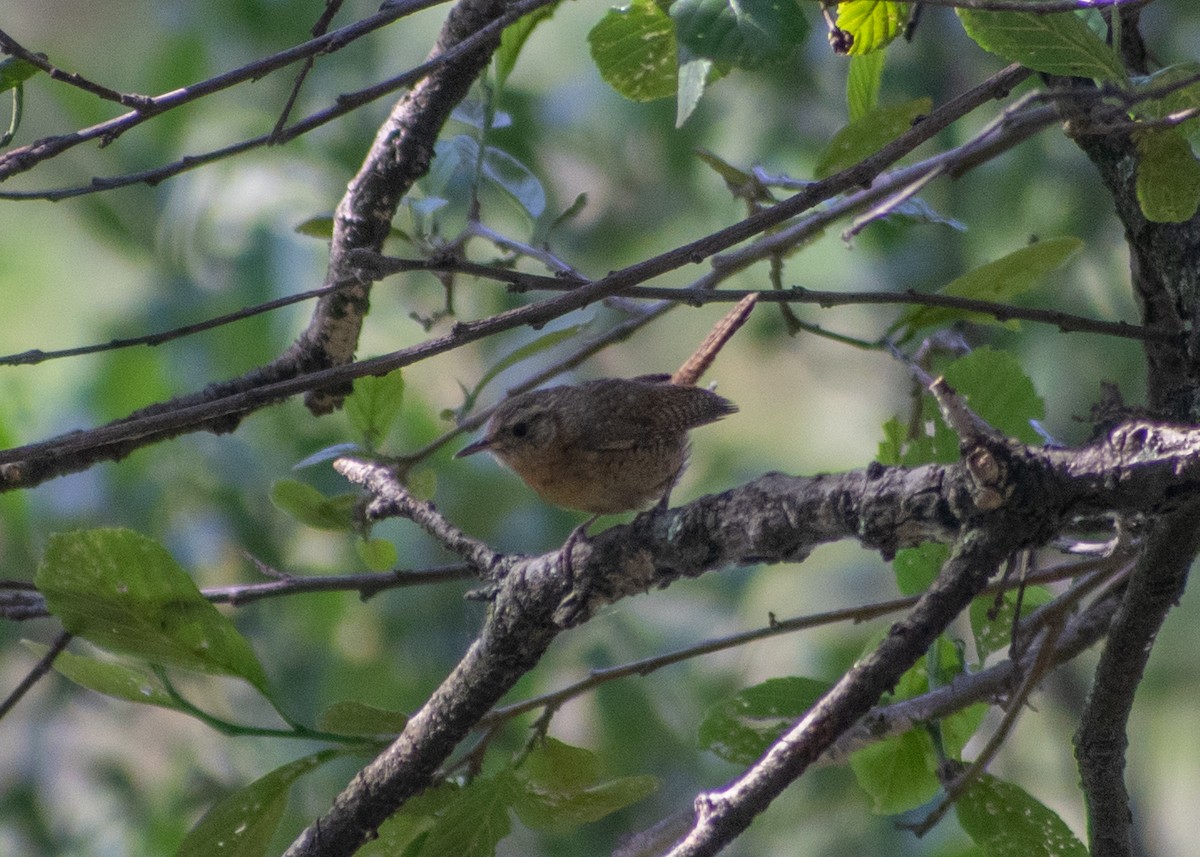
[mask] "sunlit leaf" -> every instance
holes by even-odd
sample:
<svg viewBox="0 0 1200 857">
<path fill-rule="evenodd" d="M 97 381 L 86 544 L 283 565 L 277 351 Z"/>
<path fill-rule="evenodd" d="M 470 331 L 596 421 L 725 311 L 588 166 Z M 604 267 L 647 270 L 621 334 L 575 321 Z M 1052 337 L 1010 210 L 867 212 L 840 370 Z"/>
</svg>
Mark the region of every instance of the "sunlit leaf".
<svg viewBox="0 0 1200 857">
<path fill-rule="evenodd" d="M 398 561 L 398 555 L 395 544 L 385 539 L 360 539 L 355 542 L 356 551 L 359 557 L 367 568 L 373 571 L 386 571 L 394 567 Z"/>
<path fill-rule="evenodd" d="M 936 542 L 926 542 L 914 548 L 906 548 L 898 551 L 893 562 L 893 568 L 901 594 L 912 595 L 925 591 L 936 577 L 948 557 L 949 549 L 947 545 Z"/>
<path fill-rule="evenodd" d="M 1045 405 L 1028 376 L 1011 353 L 984 346 L 956 360 L 944 368 L 943 374 L 949 384 L 963 397 L 970 408 L 992 426 L 1026 444 L 1037 445 L 1041 443 L 1041 437 L 1030 424 L 1030 420 L 1040 420 L 1045 418 Z"/>
<path fill-rule="evenodd" d="M 859 56 L 877 52 L 903 32 L 909 16 L 907 3 L 891 2 L 887 0 L 852 0 L 837 5 L 837 27 L 847 32 L 854 38 L 848 52 L 853 56 Z"/>
<path fill-rule="evenodd" d="M 1125 80 L 1126 74 L 1113 52 L 1079 17 L 1071 13 L 1047 14 L 1007 11 L 995 12 L 957 9 L 958 14 L 968 35 L 984 49 L 1012 62 L 1018 62 L 1033 70 L 1051 74 L 1089 78 L 1118 82 Z"/>
<path fill-rule="evenodd" d="M 674 95 L 677 88 L 677 53 L 674 24 L 654 0 L 636 0 L 630 5 L 608 11 L 589 33 L 588 38 L 591 54 L 603 80 L 624 97 L 637 101 L 649 101 Z"/>
<path fill-rule="evenodd" d="M 50 609 L 70 632 L 108 650 L 145 659 L 150 662 L 200 671 L 241 677 L 265 693 L 267 685 L 265 672 L 247 641 L 201 593 L 192 580 L 164 548 L 147 537 L 126 529 L 100 529 L 51 535 L 34 581 Z"/>
<path fill-rule="evenodd" d="M 1018 593 L 1014 590 L 1003 593 L 996 611 L 997 600 L 995 595 L 984 595 L 973 600 L 969 610 L 970 619 L 977 652 L 981 663 L 991 654 L 1009 648 L 1012 637 L 1012 629 Z M 1021 602 L 1024 615 L 1053 599 L 1052 594 L 1042 586 L 1031 586 L 1024 589 Z M 995 610 L 995 616 L 989 615 Z"/>
<path fill-rule="evenodd" d="M 0 61 L 0 94 L 21 84 L 41 71 L 38 67 L 22 59 L 10 57 Z"/>
<path fill-rule="evenodd" d="M 1064 236 L 1036 242 L 976 268 L 952 281 L 940 290 L 941 294 L 986 301 L 1004 303 L 1032 289 L 1040 279 L 1065 264 L 1083 248 L 1083 242 L 1074 236 Z M 952 320 L 965 319 L 984 324 L 998 324 L 998 320 L 990 314 L 945 307 L 918 306 L 907 309 L 892 326 L 891 331 L 906 329 L 903 338 L 908 338 L 923 328 L 943 325 Z"/>
</svg>

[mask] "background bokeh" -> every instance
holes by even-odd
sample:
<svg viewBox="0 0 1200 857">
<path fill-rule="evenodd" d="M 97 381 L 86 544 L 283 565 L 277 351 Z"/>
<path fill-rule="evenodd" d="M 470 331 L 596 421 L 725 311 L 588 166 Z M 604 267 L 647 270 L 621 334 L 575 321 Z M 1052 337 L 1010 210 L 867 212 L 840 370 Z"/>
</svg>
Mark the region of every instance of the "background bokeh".
<svg viewBox="0 0 1200 857">
<path fill-rule="evenodd" d="M 301 221 L 330 214 L 390 105 L 384 100 L 292 143 L 196 170 L 165 182 L 54 203 L 0 201 L 0 353 L 62 348 L 162 330 L 322 284 L 326 244 L 294 232 Z M 827 139 L 846 122 L 844 61 L 830 54 L 813 12 L 814 35 L 788 66 L 757 74 L 737 73 L 713 86 L 684 128 L 674 129 L 674 103 L 626 103 L 600 80 L 586 49 L 599 6 L 565 3 L 528 44 L 498 106 L 514 119 L 493 141 L 534 168 L 558 211 L 586 191 L 584 212 L 553 235 L 556 253 L 595 276 L 730 224 L 744 211 L 692 150 L 702 146 L 733 163 L 806 179 Z M 331 494 L 346 488 L 326 466 L 292 471 L 306 455 L 351 438 L 344 415 L 315 419 L 295 400 L 249 417 L 233 436 L 190 435 L 20 494 L 0 496 L 0 577 L 31 579 L 49 533 L 123 525 L 162 541 L 203 587 L 256 580 L 248 554 L 300 575 L 363 571 L 349 538 L 304 528 L 269 504 L 271 482 L 298 477 Z M 0 724 L 0 855 L 168 854 L 214 798 L 311 749 L 300 742 L 223 737 L 192 719 L 85 693 L 53 675 Z M 880 224 L 847 243 L 835 227 L 787 261 L 784 283 L 823 289 L 930 290 L 1037 237 L 1079 235 L 1086 250 L 1028 301 L 1104 319 L 1135 319 L 1121 230 L 1090 164 L 1056 129 L 956 181 L 933 184 L 923 198 L 968 227 Z M 742 412 L 695 434 L 693 464 L 673 498 L 678 503 L 775 469 L 799 475 L 864 467 L 874 458 L 882 421 L 909 408 L 909 380 L 890 358 L 807 335 L 789 338 L 775 310 L 761 307 L 709 374 Z M 737 772 L 696 748 L 695 728 L 709 705 L 747 684 L 781 674 L 835 678 L 884 625 L 878 622 L 786 636 L 610 685 L 563 708 L 550 733 L 601 753 L 608 774 L 652 773 L 664 781 L 657 795 L 566 840 L 518 830 L 500 847 L 503 854 L 606 854 L 621 833 L 646 827 Z M 261 601 L 232 612 L 296 717 L 307 720 L 339 698 L 409 711 L 419 705 L 461 655 L 479 626 L 483 608 L 454 584 L 384 593 L 364 603 L 350 593 Z M 276 0 L 96 3 L 14 0 L 0 14 L 0 26 L 30 48 L 117 89 L 158 94 L 300 42 L 323 4 Z M 878 557 L 845 543 L 821 549 L 802 565 L 730 570 L 625 601 L 560 640 L 511 698 L 541 693 L 605 667 L 788 617 L 896 595 L 891 571 Z M 0 443 L 7 447 L 102 422 L 270 361 L 303 328 L 309 308 L 301 305 L 173 343 L 0 370 Z M 1129 777 L 1146 852 L 1172 857 L 1194 853 L 1192 808 L 1200 798 L 1200 722 L 1194 665 L 1198 604 L 1190 593 L 1164 628 L 1132 721 Z M 286 71 L 154 119 L 104 148 L 84 146 L 0 187 L 28 191 L 145 169 L 270 129 L 292 83 Z M 819 770 L 792 788 L 728 854 L 961 854 L 967 845 L 951 818 L 923 842 L 873 815 L 848 770 Z M 1102 381 L 1116 381 L 1129 403 L 1142 398 L 1142 359 L 1136 344 L 1024 324 L 1019 331 L 968 330 L 969 338 L 1014 351 L 1047 403 L 1046 429 L 1065 444 L 1082 440 Z M 558 546 L 580 517 L 548 507 L 490 460 L 453 461 L 447 448 L 429 462 L 439 508 L 465 529 L 504 550 L 538 552 Z M 1084 833 L 1070 739 L 1091 666 L 1087 657 L 1045 684 L 993 770 L 1022 784 Z M 890 49 L 882 99 L 892 103 L 927 94 L 939 102 L 1002 67 L 964 38 L 949 10 L 928 9 L 914 42 Z M 520 330 L 407 369 L 404 414 L 386 449 L 411 451 L 450 427 L 442 416 L 497 358 L 538 334 Z M 446 10 L 439 6 L 319 61 L 299 103 L 303 114 L 422 59 Z M 625 376 L 676 368 L 724 310 L 681 308 L 581 367 L 576 377 Z M 371 357 L 426 338 L 410 314 L 428 315 L 443 303 L 441 285 L 417 274 L 379 284 L 358 354 Z M 28 82 L 18 144 L 111 118 L 114 107 L 40 77 Z M 1162 1 L 1145 10 L 1146 37 L 1162 63 L 1193 57 L 1200 38 L 1200 9 L 1186 0 Z M 301 781 L 277 839 L 281 846 L 326 805 L 354 768 L 343 760 Z M 198 677 L 185 688 L 207 708 L 242 722 L 274 723 L 271 713 L 239 684 Z M 0 625 L 0 688 L 6 693 L 37 660 L 19 641 L 51 639 L 53 622 Z M 891 309 L 799 307 L 802 318 L 863 338 L 878 336 L 896 316 Z M 375 532 L 396 542 L 402 566 L 416 568 L 447 559 L 416 527 L 392 521 Z M 476 317 L 523 301 L 488 283 L 460 281 L 453 297 L 461 317 Z M 484 221 L 515 238 L 528 239 L 530 224 L 505 200 L 485 199 Z M 993 117 L 998 107 L 981 110 L 934 142 L 952 146 Z M 624 318 L 619 309 L 592 307 L 558 324 L 591 320 L 593 334 Z M 553 351 L 510 370 L 484 400 L 557 356 Z M 496 753 L 517 748 L 526 734 L 515 724 L 498 739 Z M 761 265 L 730 282 L 730 287 L 764 287 Z M 373 3 L 348 2 L 338 22 L 371 13 Z M 679 286 L 699 267 L 662 279 Z"/>
</svg>

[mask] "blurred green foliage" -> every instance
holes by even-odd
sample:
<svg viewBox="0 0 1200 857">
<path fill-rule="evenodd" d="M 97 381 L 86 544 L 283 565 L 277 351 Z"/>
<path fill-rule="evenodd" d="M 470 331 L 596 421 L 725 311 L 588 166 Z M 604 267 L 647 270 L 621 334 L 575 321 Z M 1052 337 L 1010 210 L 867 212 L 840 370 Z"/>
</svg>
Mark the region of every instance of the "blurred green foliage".
<svg viewBox="0 0 1200 857">
<path fill-rule="evenodd" d="M 686 47 L 707 60 L 685 123 L 670 99 L 631 103 L 609 88 L 613 69 L 593 65 L 597 24 L 616 15 L 585 4 L 563 4 L 529 36 L 494 105 L 513 119 L 462 150 L 493 155 L 502 194 L 483 197 L 485 224 L 523 242 L 586 193 L 586 204 L 550 235 L 555 255 L 595 276 L 731 223 L 745 210 L 695 151 L 702 147 L 730 163 L 806 180 L 818 170 L 837 131 L 876 107 L 910 116 L 917 98 L 940 103 L 1003 65 L 972 43 L 952 10 L 927 8 L 912 42 L 896 41 L 878 70 L 860 57 L 853 116 L 846 108 L 847 59 L 830 54 L 814 3 L 795 11 L 764 3 L 755 9 L 784 13 L 780 33 L 808 36 L 800 48 L 762 58 L 746 33 L 707 56 L 691 29 Z M 328 216 L 390 107 L 386 99 L 284 147 L 264 149 L 168 180 L 56 203 L 0 201 L 0 353 L 61 348 L 160 331 L 321 284 L 324 239 L 295 233 L 301 223 Z M 253 415 L 232 436 L 189 435 L 23 493 L 0 495 L 0 563 L 6 578 L 31 580 L 54 533 L 125 526 L 161 544 L 201 588 L 260 580 L 250 556 L 293 575 L 363 572 L 381 556 L 348 529 L 316 530 L 272 504 L 272 485 L 300 479 L 303 499 L 347 490 L 327 465 L 293 466 L 333 444 L 357 443 L 404 455 L 434 440 L 492 366 L 504 368 L 482 403 L 564 353 L 555 336 L 526 329 L 406 369 L 402 387 L 359 410 L 315 419 L 295 400 Z M 0 852 L 27 855 L 170 854 L 215 801 L 251 783 L 279 817 L 278 833 L 253 831 L 276 852 L 326 805 L 360 760 L 341 756 L 314 767 L 314 741 L 223 736 L 179 712 L 118 701 L 80 690 L 56 674 L 0 723 Z M 1043 287 L 1019 298 L 1102 319 L 1135 319 L 1120 229 L 1092 169 L 1072 144 L 1050 131 L 952 183 L 933 183 L 921 193 L 934 210 L 969 227 L 887 220 L 845 243 L 833 230 L 784 262 L 784 284 L 836 290 L 934 291 L 1043 237 L 1077 236 L 1083 249 Z M 657 792 L 574 836 L 520 828 L 498 853 L 605 855 L 618 835 L 654 824 L 739 768 L 696 747 L 705 712 L 761 681 L 791 675 L 833 681 L 883 626 L 880 622 L 783 637 L 606 686 L 558 711 L 549 733 L 602 759 L 600 776 L 642 796 L 645 774 L 662 780 Z M 774 469 L 803 474 L 865 465 L 875 457 L 885 420 L 910 412 L 908 375 L 885 356 L 806 336 L 787 338 L 778 313 L 759 311 L 711 372 L 742 413 L 697 435 L 692 466 L 673 499 L 678 503 Z M 376 594 L 324 593 L 221 609 L 261 660 L 281 710 L 308 724 L 337 702 L 412 712 L 438 684 L 472 641 L 485 607 L 462 599 L 465 584 L 440 584 Z M 258 0 L 119 4 L 103 14 L 68 0 L 25 1 L 6 11 L 5 30 L 58 64 L 123 90 L 157 95 L 302 41 L 321 6 Z M 803 566 L 727 571 L 625 602 L 564 638 L 511 695 L 515 700 L 553 689 L 602 668 L 769 621 L 895 595 L 896 579 L 878 557 L 842 544 L 820 551 Z M 254 368 L 286 349 L 309 312 L 301 305 L 156 347 L 0 369 L 0 446 L 9 447 L 96 424 Z M 154 119 L 105 147 L 84 146 L 0 187 L 32 191 L 142 170 L 270 130 L 292 83 L 286 71 Z M 1158 854 L 1186 854 L 1191 841 L 1168 809 L 1200 797 L 1200 749 L 1172 739 L 1197 733 L 1191 660 L 1197 606 L 1185 599 L 1150 667 L 1156 710 L 1141 713 L 1130 770 L 1145 794 Z M 872 815 L 849 770 L 818 772 L 793 788 L 729 854 L 959 854 L 969 840 L 949 821 L 924 843 Z M 1129 402 L 1141 399 L 1143 365 L 1137 345 L 1027 324 L 1019 330 L 970 326 L 971 341 L 1009 353 L 1045 406 L 1044 427 L 1063 442 L 1079 441 L 1101 381 L 1116 381 Z M 541 552 L 559 545 L 578 518 L 546 506 L 490 461 L 453 462 L 446 447 L 426 463 L 440 510 L 501 550 Z M 1051 681 L 998 766 L 1083 833 L 1068 740 L 1086 672 L 1081 666 Z M 445 10 L 434 8 L 318 62 L 297 106 L 299 116 L 328 105 L 333 97 L 402 71 L 424 57 Z M 359 354 L 383 353 L 421 341 L 447 296 L 434 276 L 414 274 L 378 284 Z M 720 314 L 716 307 L 679 310 L 581 367 L 578 378 L 672 370 Z M 14 146 L 108 119 L 121 109 L 37 74 L 22 81 L 24 109 Z M 222 719 L 281 727 L 273 708 L 239 681 L 184 675 L 178 691 Z M 1147 38 L 1163 63 L 1196 60 L 1200 14 L 1187 0 L 1162 0 L 1142 16 Z M 798 307 L 802 318 L 864 339 L 928 321 L 895 311 Z M 18 641 L 52 639 L 52 621 L 0 624 L 4 693 L 36 660 Z M 445 563 L 445 553 L 408 523 L 388 521 L 370 534 L 393 543 L 399 568 Z M 456 313 L 470 319 L 526 301 L 489 284 L 460 280 L 453 293 Z M 620 309 L 596 307 L 551 327 L 597 332 L 624 318 Z M 976 789 L 961 827 L 989 829 L 974 806 L 1009 784 L 987 780 Z M 494 737 L 492 758 L 519 753 L 527 736 L 519 723 Z M 993 116 L 986 110 L 939 135 L 940 146 L 958 144 Z M 431 237 L 424 214 L 401 213 L 402 235 Z M 734 277 L 730 287 L 764 288 L 765 266 Z M 527 791 L 497 803 L 538 819 Z M 377 3 L 348 1 L 339 22 L 372 13 Z M 451 236 L 461 212 L 428 207 Z M 500 768 L 486 782 L 514 788 Z M 510 157 L 530 170 L 499 173 Z M 689 4 L 691 20 L 713 4 Z M 1103 71 L 1112 57 L 1087 55 Z M 540 211 L 529 179 L 546 195 Z"/>
</svg>

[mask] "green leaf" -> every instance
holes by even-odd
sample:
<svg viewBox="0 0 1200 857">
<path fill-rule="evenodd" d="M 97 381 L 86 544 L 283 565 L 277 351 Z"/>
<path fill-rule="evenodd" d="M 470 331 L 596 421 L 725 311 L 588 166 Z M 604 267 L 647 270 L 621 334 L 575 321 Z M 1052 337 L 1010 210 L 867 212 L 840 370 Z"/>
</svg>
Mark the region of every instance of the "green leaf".
<svg viewBox="0 0 1200 857">
<path fill-rule="evenodd" d="M 771 679 L 743 690 L 733 697 L 710 708 L 699 728 L 698 739 L 701 747 L 734 764 L 743 765 L 752 763 L 829 689 L 829 684 L 811 679 L 796 677 Z"/>
<path fill-rule="evenodd" d="M 343 494 L 332 497 L 327 497 L 311 486 L 294 480 L 279 480 L 272 484 L 270 494 L 272 504 L 298 521 L 313 528 L 334 531 L 347 532 L 355 530 L 354 509 L 358 499 L 354 494 Z"/>
<path fill-rule="evenodd" d="M 142 658 L 151 662 L 204 672 L 242 677 L 266 695 L 267 677 L 248 642 L 236 630 L 230 621 L 205 599 L 189 576 L 162 546 L 150 539 L 127 529 L 101 529 L 51 535 L 34 581 L 52 613 L 60 619 L 67 630 L 107 650 Z"/>
<path fill-rule="evenodd" d="M 593 323 L 590 319 L 582 323 L 547 332 L 510 352 L 488 368 L 473 389 L 467 393 L 463 408 L 464 412 L 471 409 L 484 388 L 501 373 L 527 359 L 555 346 L 564 341 L 570 340 L 582 334 Z"/>
<path fill-rule="evenodd" d="M 408 721 L 407 715 L 401 712 L 382 709 L 352 700 L 348 700 L 335 703 L 326 708 L 318 717 L 317 724 L 319 729 L 345 735 L 356 735 L 367 736 L 399 734 L 404 728 Z"/>
<path fill-rule="evenodd" d="M 38 67 L 22 59 L 11 57 L 0 62 L 0 92 L 5 92 L 19 85 L 41 71 Z"/>
<path fill-rule="evenodd" d="M 852 52 L 847 79 L 847 94 L 848 114 L 851 123 L 861 119 L 876 109 L 887 54 L 881 50 L 865 54 Z"/>
<path fill-rule="evenodd" d="M 327 241 L 332 239 L 334 222 L 332 214 L 310 218 L 303 221 L 294 228 L 295 232 L 304 236 L 322 239 Z M 397 238 L 411 244 L 412 240 L 408 234 L 394 226 L 389 228 L 389 237 Z"/>
<path fill-rule="evenodd" d="M 397 369 L 383 376 L 367 376 L 355 380 L 353 393 L 345 400 L 345 411 L 352 429 L 362 446 L 369 451 L 375 451 L 386 438 L 401 410 L 405 383 L 401 370 Z"/>
<path fill-rule="evenodd" d="M 922 729 L 912 729 L 900 735 L 868 746 L 850 755 L 850 766 L 860 787 L 872 797 L 872 812 L 882 815 L 892 815 L 908 811 L 926 803 L 936 795 L 940 786 L 933 772 L 935 761 L 932 743 L 928 734 Z"/>
<path fill-rule="evenodd" d="M 1017 599 L 1016 591 L 1008 591 L 1003 594 L 999 604 L 999 608 L 994 617 L 989 615 L 996 607 L 997 603 L 995 595 L 981 596 L 973 600 L 969 610 L 970 620 L 980 664 L 992 653 L 1006 649 L 1010 646 Z M 1032 586 L 1025 588 L 1022 600 L 1022 610 L 1024 615 L 1053 599 L 1053 595 L 1044 587 Z"/>
<path fill-rule="evenodd" d="M 583 824 L 594 822 L 643 798 L 658 788 L 658 779 L 647 776 L 627 777 L 599 782 L 600 760 L 591 752 L 548 738 L 528 756 L 516 775 L 525 788 L 518 792 L 513 807 L 525 825 L 533 829 L 557 832 L 566 832 Z"/>
<path fill-rule="evenodd" d="M 995 428 L 1029 445 L 1041 445 L 1042 438 L 1029 422 L 1043 419 L 1045 414 L 1044 402 L 1037 394 L 1031 381 L 1011 354 L 984 346 L 948 365 L 942 373 L 949 384 L 963 396 L 972 410 Z"/>
<path fill-rule="evenodd" d="M 636 0 L 628 6 L 609 10 L 589 33 L 588 38 L 591 54 L 603 80 L 624 97 L 640 102 L 673 96 L 677 87 L 677 52 L 674 25 L 665 12 L 652 0 Z"/>
<path fill-rule="evenodd" d="M 59 653 L 53 664 L 54 669 L 66 678 L 81 686 L 117 699 L 178 710 L 179 705 L 162 684 L 158 677 L 149 672 L 128 665 L 100 660 L 63 651 Z M 26 648 L 43 657 L 50 647 L 23 639 Z"/>
<path fill-rule="evenodd" d="M 680 45 L 684 46 L 695 56 L 711 59 L 718 63 L 744 69 L 752 69 L 786 60 L 808 34 L 808 22 L 794 0 L 676 0 L 670 6 L 670 17 L 674 21 Z"/>
<path fill-rule="evenodd" d="M 680 128 L 694 111 L 704 93 L 714 66 L 713 60 L 705 58 L 692 58 L 680 62 L 677 75 L 678 85 L 676 119 L 676 128 Z"/>
<path fill-rule="evenodd" d="M 526 165 L 505 151 L 491 146 L 485 146 L 482 167 L 483 176 L 511 196 L 534 221 L 546 210 L 546 194 L 540 181 Z"/>
<path fill-rule="evenodd" d="M 1032 289 L 1041 278 L 1062 266 L 1082 249 L 1083 241 L 1071 235 L 1039 241 L 1021 248 L 1001 258 L 985 264 L 957 278 L 938 291 L 942 294 L 985 301 L 1004 303 Z M 902 340 L 909 338 L 922 328 L 943 325 L 952 320 L 965 319 L 985 324 L 997 324 L 1001 323 L 992 315 L 951 308 L 922 306 L 908 308 L 891 327 L 889 331 L 905 330 Z"/>
<path fill-rule="evenodd" d="M 877 108 L 846 126 L 836 133 L 818 160 L 814 170 L 816 177 L 823 178 L 855 164 L 877 151 L 910 128 L 917 118 L 928 113 L 932 107 L 932 100 L 926 96 L 902 104 Z"/>
<path fill-rule="evenodd" d="M 524 44 L 535 28 L 553 15 L 557 8 L 557 2 L 535 10 L 521 17 L 502 32 L 500 45 L 494 55 L 496 66 L 496 82 L 499 87 L 503 87 L 516 63 L 517 59 Z"/>
<path fill-rule="evenodd" d="M 398 555 L 395 545 L 390 541 L 383 539 L 360 539 L 355 542 L 356 551 L 360 559 L 367 568 L 373 571 L 387 571 L 394 567 L 398 560 Z"/>
<path fill-rule="evenodd" d="M 961 761 L 964 748 L 981 726 L 990 706 L 985 703 L 977 703 L 952 714 L 939 721 L 942 737 L 942 746 L 946 756 Z"/>
<path fill-rule="evenodd" d="M 1144 102 L 1134 109 L 1139 117 L 1160 120 L 1181 112 L 1200 108 L 1200 81 L 1194 80 L 1200 72 L 1200 62 L 1190 62 L 1167 67 L 1147 77 L 1135 78 L 1136 89 L 1140 91 L 1156 89 L 1187 80 L 1193 81 L 1163 97 Z M 1193 145 L 1200 145 L 1200 117 L 1195 117 L 1175 126 L 1188 137 Z"/>
<path fill-rule="evenodd" d="M 906 548 L 898 551 L 893 562 L 893 568 L 900 591 L 905 595 L 914 595 L 926 590 L 939 573 L 949 554 L 948 545 L 934 542 L 926 542 L 915 548 Z"/>
<path fill-rule="evenodd" d="M 986 857 L 1087 857 L 1087 849 L 1074 835 L 1060 817 L 1019 787 L 983 773 L 956 802 L 956 812 L 962 828 L 983 851 Z"/>
<path fill-rule="evenodd" d="M 909 17 L 908 4 L 883 0 L 851 0 L 837 6 L 837 27 L 851 34 L 853 39 L 849 52 L 852 56 L 861 56 L 879 51 L 903 32 Z"/>
<path fill-rule="evenodd" d="M 428 831 L 437 823 L 436 814 L 442 811 L 454 800 L 460 789 L 451 783 L 444 782 L 439 785 L 428 789 L 406 802 L 399 812 L 395 813 L 378 828 L 378 837 L 366 843 L 354 853 L 357 857 L 428 857 L 428 853 L 422 850 Z"/>
<path fill-rule="evenodd" d="M 1200 206 L 1200 165 L 1183 133 L 1177 128 L 1144 129 L 1135 136 L 1139 155 L 1136 183 L 1136 193 L 1140 208 L 1149 221 L 1162 223 L 1180 223 L 1190 220 Z"/>
<path fill-rule="evenodd" d="M 282 766 L 244 787 L 224 797 L 210 808 L 186 836 L 175 857 L 210 857 L 215 854 L 224 857 L 256 857 L 265 854 L 285 809 L 288 792 L 295 780 L 343 752 L 336 749 L 328 749 Z"/>
<path fill-rule="evenodd" d="M 458 792 L 428 831 L 420 852 L 421 857 L 492 857 L 496 846 L 509 832 L 511 827 L 508 811 L 514 800 L 519 787 L 510 773 L 506 771 L 490 777 L 479 777 Z"/>
<path fill-rule="evenodd" d="M 1090 78 L 1113 82 L 1125 82 L 1127 73 L 1112 52 L 1081 18 L 1072 13 L 1044 14 L 1029 12 L 993 12 L 958 9 L 957 13 L 969 37 L 987 51 L 1040 72 L 1068 76 Z"/>
</svg>

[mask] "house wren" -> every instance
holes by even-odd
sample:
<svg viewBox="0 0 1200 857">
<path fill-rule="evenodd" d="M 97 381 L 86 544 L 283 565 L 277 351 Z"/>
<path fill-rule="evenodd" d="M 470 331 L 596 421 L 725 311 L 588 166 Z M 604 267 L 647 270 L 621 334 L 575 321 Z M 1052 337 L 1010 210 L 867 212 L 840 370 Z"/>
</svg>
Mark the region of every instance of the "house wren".
<svg viewBox="0 0 1200 857">
<path fill-rule="evenodd" d="M 659 499 L 664 501 L 688 460 L 688 430 L 715 421 L 738 410 L 732 402 L 708 390 L 694 386 L 721 347 L 746 320 L 758 296 L 751 293 L 728 313 L 675 375 L 650 375 L 627 379 L 606 379 L 527 392 L 504 401 L 489 419 L 482 439 L 457 452 L 457 458 L 488 450 L 550 504 L 600 515 L 640 509 Z"/>
<path fill-rule="evenodd" d="M 483 438 L 457 453 L 458 458 L 486 450 L 521 477 L 542 499 L 559 506 L 601 515 L 640 509 L 666 496 L 687 461 L 689 429 L 715 421 L 738 410 L 732 402 L 703 388 L 673 384 L 667 375 L 591 381 L 575 386 L 559 386 L 520 394 L 503 402 L 490 418 Z"/>
</svg>

